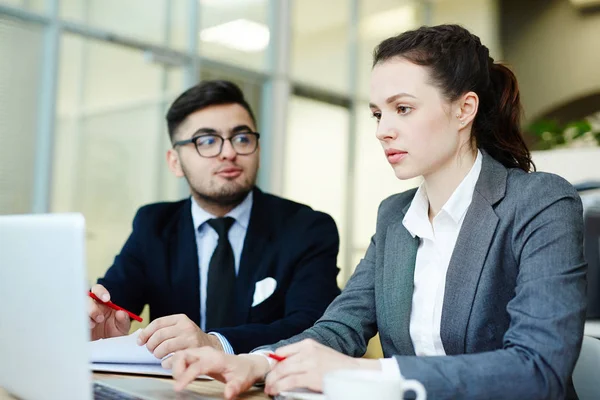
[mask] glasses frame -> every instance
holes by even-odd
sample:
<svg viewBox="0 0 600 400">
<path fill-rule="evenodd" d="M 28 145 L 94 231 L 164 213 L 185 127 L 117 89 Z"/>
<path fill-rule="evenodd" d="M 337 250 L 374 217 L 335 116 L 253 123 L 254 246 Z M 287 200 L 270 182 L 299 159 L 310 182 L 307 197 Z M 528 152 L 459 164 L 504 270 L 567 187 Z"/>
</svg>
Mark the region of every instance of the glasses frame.
<svg viewBox="0 0 600 400">
<path fill-rule="evenodd" d="M 179 146 L 183 146 L 188 144 L 193 143 L 198 155 L 204 158 L 211 158 L 218 157 L 222 152 L 225 141 L 229 141 L 233 150 L 235 151 L 237 155 L 249 155 L 255 153 L 258 148 L 259 141 L 260 137 L 260 133 L 256 132 L 248 131 L 250 132 L 239 132 L 235 134 L 228 138 L 225 138 L 219 135 L 210 133 L 197 136 L 193 137 L 189 139 L 178 141 L 173 143 L 173 147 Z M 206 137 L 208 136 L 222 139 L 219 148 L 219 152 L 213 156 L 205 156 L 201 154 L 196 142 L 202 138 Z M 232 140 L 240 135 L 252 135 L 256 137 L 256 144 L 254 148 L 251 152 L 246 153 L 242 153 L 238 152 L 233 144 Z"/>
</svg>

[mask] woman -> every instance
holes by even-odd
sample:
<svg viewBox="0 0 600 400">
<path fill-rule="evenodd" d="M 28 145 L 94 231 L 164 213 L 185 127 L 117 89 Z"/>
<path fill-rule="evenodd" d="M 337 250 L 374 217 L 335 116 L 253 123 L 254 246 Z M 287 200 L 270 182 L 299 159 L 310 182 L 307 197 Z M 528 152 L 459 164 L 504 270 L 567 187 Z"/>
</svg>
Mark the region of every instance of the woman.
<svg viewBox="0 0 600 400">
<path fill-rule="evenodd" d="M 208 374 L 227 383 L 225 394 L 229 399 L 266 376 L 266 392 L 271 395 L 297 386 L 320 390 L 324 373 L 336 369 L 361 368 L 378 369 L 422 382 L 431 398 L 563 399 L 571 389 L 570 378 L 582 341 L 585 307 L 586 266 L 582 255 L 582 206 L 573 187 L 558 176 L 542 173 L 529 173 L 534 167 L 519 128 L 520 102 L 516 78 L 505 66 L 495 63 L 478 38 L 456 24 L 417 29 L 383 41 L 375 51 L 371 83 L 371 110 L 378 123 L 376 135 L 398 179 L 424 176 L 421 187 L 384 199 L 379 209 L 376 230 L 366 254 L 342 293 L 310 330 L 270 347 L 286 360 L 271 365 L 263 354 L 232 356 L 204 348 L 179 352 L 168 362 L 181 388 L 199 374 Z M 364 354 L 368 340 L 379 331 L 385 360 L 356 359 Z"/>
</svg>

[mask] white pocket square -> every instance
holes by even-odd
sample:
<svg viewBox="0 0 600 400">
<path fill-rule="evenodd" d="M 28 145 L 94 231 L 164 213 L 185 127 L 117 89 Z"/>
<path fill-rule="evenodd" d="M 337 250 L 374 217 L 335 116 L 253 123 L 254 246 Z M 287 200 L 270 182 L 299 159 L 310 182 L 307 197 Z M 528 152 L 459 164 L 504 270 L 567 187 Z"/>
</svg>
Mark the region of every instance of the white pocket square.
<svg viewBox="0 0 600 400">
<path fill-rule="evenodd" d="M 252 307 L 253 307 L 261 303 L 271 296 L 276 289 L 277 283 L 275 279 L 271 277 L 268 277 L 256 283 L 255 288 L 253 299 Z"/>
</svg>

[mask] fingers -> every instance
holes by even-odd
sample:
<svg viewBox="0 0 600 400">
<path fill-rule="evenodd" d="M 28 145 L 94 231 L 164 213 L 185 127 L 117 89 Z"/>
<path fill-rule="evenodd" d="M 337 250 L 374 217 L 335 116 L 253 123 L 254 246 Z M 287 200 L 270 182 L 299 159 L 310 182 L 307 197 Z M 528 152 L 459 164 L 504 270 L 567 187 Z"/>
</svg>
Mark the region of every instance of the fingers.
<svg viewBox="0 0 600 400">
<path fill-rule="evenodd" d="M 187 346 L 185 346 L 185 341 L 180 337 L 176 337 L 162 342 L 159 346 L 155 348 L 152 352 L 154 356 L 160 359 L 174 352 L 187 349 Z"/>
<path fill-rule="evenodd" d="M 175 359 L 174 355 L 172 356 L 167 358 L 163 360 L 162 359 L 161 366 L 165 369 L 172 369 L 173 367 L 173 363 Z"/>
<path fill-rule="evenodd" d="M 240 393 L 244 392 L 250 388 L 252 384 L 248 384 L 243 382 L 242 380 L 234 379 L 226 384 L 224 391 L 224 397 L 228 400 L 235 399 Z"/>
<path fill-rule="evenodd" d="M 166 364 L 172 370 L 172 374 L 175 379 L 181 376 L 189 364 L 193 363 L 199 359 L 199 355 L 197 354 L 199 349 L 191 349 L 189 350 L 176 352 L 175 354 L 161 364 L 164 368 Z"/>
<path fill-rule="evenodd" d="M 103 301 L 106 302 L 110 300 L 110 294 L 106 288 L 102 285 L 98 284 L 94 284 L 96 285 L 92 286 L 91 291 L 93 293 L 99 298 Z"/>
<path fill-rule="evenodd" d="M 108 308 L 101 303 L 97 302 L 90 298 L 88 301 L 88 314 L 90 318 L 90 328 L 95 328 L 97 324 L 102 323 L 105 321 Z M 107 289 L 100 284 L 96 284 L 91 288 L 91 292 L 95 294 L 100 299 L 105 302 L 110 300 L 110 295 Z"/>
<path fill-rule="evenodd" d="M 322 386 L 318 363 L 325 347 L 313 340 L 309 339 L 297 343 L 283 347 L 277 350 L 276 354 L 287 359 L 277 363 L 273 369 L 267 376 L 265 384 L 265 392 L 272 395 L 280 393 L 280 392 L 298 387 L 307 387 L 313 390 L 319 390 Z"/>
<path fill-rule="evenodd" d="M 181 319 L 181 315 L 169 315 L 171 316 L 162 317 L 157 319 L 153 321 L 145 328 L 140 332 L 137 341 L 138 345 L 143 345 L 147 343 L 147 342 L 154 333 L 160 329 L 170 326 L 175 325 L 180 317 Z"/>
<path fill-rule="evenodd" d="M 265 393 L 273 396 L 285 391 L 297 388 L 306 388 L 317 391 L 320 391 L 322 385 L 320 382 L 321 377 L 317 374 L 309 373 L 302 373 L 288 376 L 273 383 L 273 384 L 265 386 Z"/>
<path fill-rule="evenodd" d="M 106 306 L 102 305 L 90 298 L 88 301 L 88 314 L 91 322 L 95 326 L 90 326 L 93 328 L 98 324 L 104 322 L 105 318 Z"/>
<path fill-rule="evenodd" d="M 151 352 L 154 353 L 157 348 L 164 342 L 170 339 L 176 338 L 179 331 L 176 325 L 172 325 L 157 330 L 147 339 L 146 344 L 147 349 Z M 171 351 L 180 350 L 181 349 L 175 349 Z"/>
<path fill-rule="evenodd" d="M 268 375 L 265 383 L 267 386 L 271 385 L 280 380 L 284 379 L 289 376 L 306 373 L 311 371 L 317 367 L 310 361 L 298 356 L 293 356 L 283 361 L 278 363 L 277 363 Z"/>
<path fill-rule="evenodd" d="M 205 374 L 206 367 L 202 365 L 202 361 L 199 360 L 192 363 L 187 366 L 176 378 L 175 390 L 180 391 L 184 389 L 187 385 L 195 380 L 197 376 Z"/>
<path fill-rule="evenodd" d="M 116 329 L 124 335 L 128 334 L 131 325 L 131 321 L 127 313 L 123 311 L 120 310 L 115 312 L 115 325 Z"/>
<path fill-rule="evenodd" d="M 250 355 L 237 356 L 225 354 L 210 347 L 205 347 L 185 350 L 176 352 L 172 357 L 162 363 L 163 367 L 171 367 L 173 376 L 176 381 L 175 390 L 181 390 L 200 375 L 208 375 L 226 384 L 224 394 L 227 399 L 231 399 L 251 387 L 260 371 L 261 378 L 268 369 L 268 363 L 262 356 Z"/>
<path fill-rule="evenodd" d="M 175 390 L 181 390 L 195 379 L 199 375 L 205 374 L 213 376 L 220 375 L 224 364 L 224 354 L 208 347 L 191 349 L 177 352 L 172 358 L 172 372 L 173 376 L 177 382 L 175 386 Z"/>
</svg>

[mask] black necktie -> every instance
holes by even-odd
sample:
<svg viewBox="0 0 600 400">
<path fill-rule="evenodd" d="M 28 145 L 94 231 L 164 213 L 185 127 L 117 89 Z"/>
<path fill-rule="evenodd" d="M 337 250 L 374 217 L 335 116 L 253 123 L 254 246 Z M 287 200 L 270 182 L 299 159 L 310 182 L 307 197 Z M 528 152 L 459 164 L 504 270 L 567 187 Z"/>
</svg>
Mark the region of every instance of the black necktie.
<svg viewBox="0 0 600 400">
<path fill-rule="evenodd" d="M 236 279 L 234 255 L 231 245 L 228 239 L 228 232 L 235 220 L 230 217 L 225 217 L 208 220 L 207 222 L 217 233 L 219 237 L 217 246 L 211 258 L 209 265 L 207 284 L 206 313 L 206 322 L 205 327 L 207 331 L 221 327 L 232 326 L 234 322 L 235 290 Z"/>
</svg>

